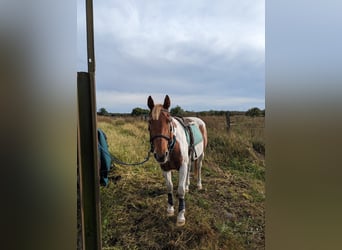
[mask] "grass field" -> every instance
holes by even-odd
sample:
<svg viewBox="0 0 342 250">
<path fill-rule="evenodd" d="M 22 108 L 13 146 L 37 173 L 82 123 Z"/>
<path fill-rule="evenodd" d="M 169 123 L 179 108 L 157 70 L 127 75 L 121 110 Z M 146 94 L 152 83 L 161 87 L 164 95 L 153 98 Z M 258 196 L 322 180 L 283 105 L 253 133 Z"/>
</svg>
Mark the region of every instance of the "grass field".
<svg viewBox="0 0 342 250">
<path fill-rule="evenodd" d="M 101 188 L 102 239 L 104 249 L 258 249 L 265 249 L 265 165 L 264 160 L 265 148 L 263 131 L 264 127 L 264 117 L 231 116 L 232 125 L 228 133 L 225 122 L 225 116 L 203 116 L 202 119 L 206 122 L 208 131 L 208 146 L 203 164 L 202 177 L 203 190 L 197 191 L 195 181 L 191 181 L 190 192 L 186 194 L 186 225 L 180 228 L 176 226 L 176 217 L 166 217 L 167 194 L 165 184 L 160 167 L 152 157 L 148 162 L 141 166 L 131 167 L 116 165 L 110 173 L 111 179 L 109 186 Z M 149 136 L 147 128 L 147 122 L 139 118 L 127 117 L 98 117 L 98 127 L 104 130 L 107 136 L 110 152 L 118 158 L 126 162 L 138 162 L 145 158 L 149 149 Z M 178 173 L 173 171 L 174 195 L 177 193 Z"/>
</svg>

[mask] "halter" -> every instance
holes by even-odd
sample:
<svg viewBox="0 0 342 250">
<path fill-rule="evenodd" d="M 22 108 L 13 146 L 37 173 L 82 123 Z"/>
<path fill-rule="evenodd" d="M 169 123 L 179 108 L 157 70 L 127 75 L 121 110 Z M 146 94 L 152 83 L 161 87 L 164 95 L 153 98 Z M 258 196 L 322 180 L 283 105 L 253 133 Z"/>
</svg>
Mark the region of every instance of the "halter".
<svg viewBox="0 0 342 250">
<path fill-rule="evenodd" d="M 168 150 L 170 153 L 173 149 L 175 145 L 176 140 L 176 136 L 174 134 L 172 138 L 171 138 L 167 136 L 160 134 L 161 135 L 156 135 L 151 138 L 150 141 L 151 147 L 151 151 L 149 152 L 153 152 L 154 151 L 154 147 L 153 143 L 154 139 L 158 138 L 162 138 L 167 140 L 168 142 Z"/>
<path fill-rule="evenodd" d="M 170 136 L 167 136 L 162 134 L 154 135 L 154 136 L 150 138 L 151 149 L 150 152 L 152 152 L 154 151 L 154 147 L 153 142 L 156 138 L 162 138 L 168 141 L 168 150 L 170 153 L 173 149 L 175 145 L 176 141 L 176 135 L 175 137 L 174 133 L 171 139 L 171 132 L 172 134 L 174 130 L 174 128 L 170 122 Z M 165 112 L 170 113 L 167 110 L 163 109 L 162 112 Z M 149 129 L 150 131 L 150 128 Z"/>
</svg>

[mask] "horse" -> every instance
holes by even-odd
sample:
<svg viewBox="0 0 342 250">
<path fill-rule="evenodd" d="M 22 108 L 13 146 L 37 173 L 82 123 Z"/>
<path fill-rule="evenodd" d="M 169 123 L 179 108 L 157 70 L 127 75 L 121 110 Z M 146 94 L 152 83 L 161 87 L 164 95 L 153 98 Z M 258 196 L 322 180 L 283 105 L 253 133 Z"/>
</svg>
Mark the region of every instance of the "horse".
<svg viewBox="0 0 342 250">
<path fill-rule="evenodd" d="M 160 165 L 166 182 L 168 198 L 167 203 L 167 216 L 173 216 L 175 210 L 173 200 L 173 187 L 171 171 L 176 169 L 179 173 L 178 194 L 179 199 L 177 221 L 176 225 L 181 226 L 185 225 L 185 193 L 189 191 L 190 179 L 190 171 L 192 166 L 194 166 L 194 174 L 197 179 L 197 188 L 202 190 L 201 173 L 202 163 L 204 156 L 204 152 L 207 145 L 207 131 L 204 121 L 196 117 L 185 117 L 183 118 L 171 116 L 169 109 L 171 102 L 169 96 L 166 94 L 163 104 L 155 104 L 151 96 L 148 97 L 147 104 L 150 110 L 149 114 L 148 127 L 150 135 L 151 150 L 155 159 Z"/>
</svg>

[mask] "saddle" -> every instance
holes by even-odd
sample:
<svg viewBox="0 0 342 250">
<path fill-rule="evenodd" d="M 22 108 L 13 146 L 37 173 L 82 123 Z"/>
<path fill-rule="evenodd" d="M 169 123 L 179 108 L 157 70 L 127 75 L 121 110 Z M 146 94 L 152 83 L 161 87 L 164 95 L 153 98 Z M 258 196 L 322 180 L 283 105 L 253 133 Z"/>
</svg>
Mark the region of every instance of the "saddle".
<svg viewBox="0 0 342 250">
<path fill-rule="evenodd" d="M 175 116 L 177 117 L 174 117 L 184 128 L 186 135 L 189 147 L 188 149 L 188 153 L 191 158 L 191 160 L 193 160 L 198 157 L 195 149 L 195 146 L 203 140 L 202 136 L 198 128 L 192 120 L 186 118 Z"/>
</svg>

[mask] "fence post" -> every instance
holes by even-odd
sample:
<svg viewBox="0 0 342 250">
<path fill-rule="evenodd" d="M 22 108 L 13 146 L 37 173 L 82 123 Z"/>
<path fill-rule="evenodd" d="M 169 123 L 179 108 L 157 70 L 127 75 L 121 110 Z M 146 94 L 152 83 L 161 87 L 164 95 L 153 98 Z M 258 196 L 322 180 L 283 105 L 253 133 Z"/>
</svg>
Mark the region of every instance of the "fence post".
<svg viewBox="0 0 342 250">
<path fill-rule="evenodd" d="M 84 72 L 78 72 L 77 82 L 78 94 L 79 135 L 79 142 L 80 158 L 79 162 L 81 201 L 81 208 L 83 216 L 83 222 L 84 250 L 99 250 L 102 248 L 101 243 L 101 219 L 100 210 L 99 187 L 99 175 L 97 139 L 96 110 L 95 89 L 95 85 L 91 74 Z"/>
<path fill-rule="evenodd" d="M 227 131 L 231 130 L 230 129 L 230 114 L 228 110 L 226 113 L 226 117 Z"/>
<path fill-rule="evenodd" d="M 84 217 L 82 205 L 82 194 L 83 194 L 81 185 L 82 179 L 81 165 L 80 160 L 81 162 L 80 142 L 80 138 L 79 129 L 80 131 L 79 123 L 79 119 L 77 119 L 77 171 L 77 250 L 84 250 L 85 243 L 84 242 Z"/>
</svg>

